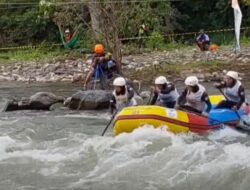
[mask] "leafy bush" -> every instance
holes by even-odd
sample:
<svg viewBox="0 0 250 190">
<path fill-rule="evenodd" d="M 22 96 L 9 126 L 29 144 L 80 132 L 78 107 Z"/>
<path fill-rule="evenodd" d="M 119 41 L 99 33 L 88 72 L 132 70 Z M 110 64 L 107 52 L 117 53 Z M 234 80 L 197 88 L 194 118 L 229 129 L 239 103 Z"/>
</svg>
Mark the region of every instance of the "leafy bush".
<svg viewBox="0 0 250 190">
<path fill-rule="evenodd" d="M 147 42 L 147 47 L 151 49 L 161 49 L 164 45 L 164 39 L 163 35 L 158 32 L 154 31 L 150 36 Z"/>
</svg>

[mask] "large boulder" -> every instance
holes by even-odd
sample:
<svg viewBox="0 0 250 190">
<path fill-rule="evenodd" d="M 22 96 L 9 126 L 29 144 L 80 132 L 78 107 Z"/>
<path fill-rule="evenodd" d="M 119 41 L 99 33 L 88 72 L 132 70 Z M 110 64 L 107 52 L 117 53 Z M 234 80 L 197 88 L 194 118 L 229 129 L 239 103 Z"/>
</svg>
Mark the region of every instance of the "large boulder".
<svg viewBox="0 0 250 190">
<path fill-rule="evenodd" d="M 80 91 L 75 94 L 71 97 L 66 100 L 64 105 L 71 109 L 76 110 L 91 110 L 106 109 L 109 107 L 109 103 L 112 97 L 112 93 L 111 91 L 97 90 L 89 90 L 85 91 Z"/>
<path fill-rule="evenodd" d="M 93 110 L 108 109 L 109 107 L 110 101 L 112 97 L 112 91 L 98 90 L 89 90 L 87 91 L 80 91 L 75 94 L 71 97 L 67 98 L 67 99 L 64 103 L 64 105 L 71 109 L 76 110 Z M 143 104 L 143 101 L 141 97 L 137 95 L 135 95 L 135 98 L 139 106 Z"/>
<path fill-rule="evenodd" d="M 27 110 L 50 110 L 51 106 L 54 104 L 58 103 L 62 103 L 64 102 L 64 98 L 60 96 L 56 96 L 55 94 L 47 92 L 39 92 L 35 94 L 28 98 L 22 98 L 21 100 L 17 100 L 15 99 L 8 102 L 7 103 L 3 111 L 7 112 L 8 111 Z"/>
</svg>

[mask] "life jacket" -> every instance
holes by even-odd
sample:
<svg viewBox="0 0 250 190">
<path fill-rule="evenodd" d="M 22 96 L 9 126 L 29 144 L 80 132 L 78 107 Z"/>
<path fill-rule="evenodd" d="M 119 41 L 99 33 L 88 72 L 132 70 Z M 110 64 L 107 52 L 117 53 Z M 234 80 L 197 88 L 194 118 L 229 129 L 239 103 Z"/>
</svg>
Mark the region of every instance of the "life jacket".
<svg viewBox="0 0 250 190">
<path fill-rule="evenodd" d="M 167 104 L 167 103 L 176 102 L 179 96 L 179 94 L 176 88 L 175 89 L 168 93 L 167 94 L 161 93 L 158 94 L 157 103 L 158 105 L 162 105 L 163 106 Z"/>
<path fill-rule="evenodd" d="M 198 84 L 199 90 L 195 93 L 192 92 L 188 90 L 186 97 L 186 98 L 187 103 L 185 104 L 197 110 L 202 112 L 204 110 L 205 106 L 206 105 L 204 101 L 201 100 L 204 92 L 206 91 L 204 87 L 202 85 Z"/>
<path fill-rule="evenodd" d="M 105 69 L 105 66 L 106 64 L 104 60 L 104 55 L 94 55 L 92 59 L 92 66 L 95 70 L 94 76 L 97 80 L 98 79 L 103 75 L 106 73 L 104 73 Z"/>
<path fill-rule="evenodd" d="M 137 104 L 137 103 L 134 97 L 129 100 L 129 94 L 127 86 L 124 88 L 126 88 L 125 90 L 125 94 L 121 95 L 117 95 L 114 89 L 113 94 L 115 98 L 116 102 L 116 109 L 119 111 L 121 111 L 123 108 L 132 106 L 136 106 Z"/>
<path fill-rule="evenodd" d="M 226 98 L 227 99 L 230 101 L 237 103 L 240 102 L 241 99 L 240 98 L 238 94 L 240 86 L 241 86 L 241 82 L 237 80 L 236 84 L 231 88 L 228 87 L 223 90 Z"/>
</svg>

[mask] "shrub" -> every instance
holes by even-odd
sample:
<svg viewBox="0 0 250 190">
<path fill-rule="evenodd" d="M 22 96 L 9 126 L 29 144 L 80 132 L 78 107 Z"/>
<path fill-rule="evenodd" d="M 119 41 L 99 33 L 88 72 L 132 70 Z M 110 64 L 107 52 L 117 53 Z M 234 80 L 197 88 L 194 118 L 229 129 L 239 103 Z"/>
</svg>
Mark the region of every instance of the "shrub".
<svg viewBox="0 0 250 190">
<path fill-rule="evenodd" d="M 154 30 L 150 36 L 147 42 L 147 47 L 151 49 L 161 49 L 164 45 L 164 39 L 163 35 L 158 32 L 155 32 Z"/>
</svg>

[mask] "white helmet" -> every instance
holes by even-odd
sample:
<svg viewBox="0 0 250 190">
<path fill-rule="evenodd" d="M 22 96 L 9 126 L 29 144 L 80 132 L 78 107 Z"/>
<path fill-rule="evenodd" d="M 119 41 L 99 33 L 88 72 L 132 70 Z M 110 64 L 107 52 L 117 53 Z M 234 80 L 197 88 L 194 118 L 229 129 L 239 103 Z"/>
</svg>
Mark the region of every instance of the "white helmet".
<svg viewBox="0 0 250 190">
<path fill-rule="evenodd" d="M 185 81 L 185 85 L 190 86 L 195 86 L 199 84 L 198 78 L 195 76 L 190 76 L 188 77 L 187 77 Z"/>
<path fill-rule="evenodd" d="M 67 29 L 66 28 L 65 33 L 70 33 L 70 31 L 71 30 Z"/>
<path fill-rule="evenodd" d="M 236 80 L 238 80 L 239 79 L 238 74 L 237 72 L 233 71 L 228 71 L 226 75 L 227 76 L 228 76 Z"/>
<path fill-rule="evenodd" d="M 123 77 L 119 77 L 117 78 L 113 81 L 113 85 L 116 86 L 125 86 L 126 85 L 126 81 Z"/>
<path fill-rule="evenodd" d="M 162 85 L 168 83 L 168 82 L 166 78 L 167 77 L 161 76 L 160 76 L 156 78 L 155 81 L 155 85 Z"/>
</svg>

